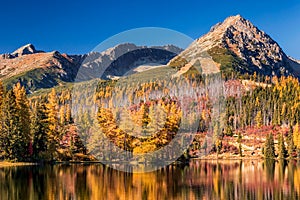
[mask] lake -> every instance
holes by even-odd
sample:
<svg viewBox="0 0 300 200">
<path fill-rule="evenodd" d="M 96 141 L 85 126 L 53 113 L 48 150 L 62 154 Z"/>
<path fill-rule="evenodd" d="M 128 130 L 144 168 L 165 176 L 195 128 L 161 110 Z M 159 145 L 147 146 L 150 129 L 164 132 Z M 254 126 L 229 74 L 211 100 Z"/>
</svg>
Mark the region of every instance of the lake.
<svg viewBox="0 0 300 200">
<path fill-rule="evenodd" d="M 294 161 L 288 163 L 280 162 L 265 162 L 256 160 L 234 161 L 226 161 L 222 160 L 216 161 L 192 160 L 188 166 L 170 165 L 157 171 L 146 173 L 129 173 L 118 171 L 100 164 L 64 164 L 37 166 L 6 167 L 0 168 L 0 200 L 13 199 L 35 199 L 39 200 L 46 199 L 107 199 L 111 200 L 116 199 L 179 199 L 299 199 L 300 185 L 300 164 Z"/>
</svg>

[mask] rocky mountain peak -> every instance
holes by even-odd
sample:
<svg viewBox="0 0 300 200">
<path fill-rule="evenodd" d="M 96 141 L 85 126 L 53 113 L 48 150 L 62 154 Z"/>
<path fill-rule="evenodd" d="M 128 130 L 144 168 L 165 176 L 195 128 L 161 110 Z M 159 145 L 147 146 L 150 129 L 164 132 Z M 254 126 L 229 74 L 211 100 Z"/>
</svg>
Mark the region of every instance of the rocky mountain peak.
<svg viewBox="0 0 300 200">
<path fill-rule="evenodd" d="M 222 46 L 230 50 L 248 63 L 255 65 L 261 68 L 265 65 L 273 65 L 277 62 L 282 61 L 284 56 L 285 56 L 279 45 L 268 35 L 263 32 L 253 25 L 250 21 L 245 19 L 239 15 L 228 18 L 222 23 L 218 29 L 212 32 L 212 34 L 216 34 L 215 32 L 221 31 L 221 40 Z"/>
<path fill-rule="evenodd" d="M 207 34 L 197 40 L 200 46 L 204 51 L 220 44 L 228 46 L 230 43 L 239 42 L 243 43 L 239 45 L 246 44 L 250 40 L 255 43 L 261 41 L 264 43 L 275 43 L 268 35 L 261 31 L 256 27 L 248 20 L 247 20 L 240 15 L 232 16 L 227 18 L 222 22 L 218 23 L 214 26 L 211 29 Z M 232 40 L 230 41 L 227 40 Z"/>
<path fill-rule="evenodd" d="M 27 44 L 23 46 L 14 51 L 11 55 L 16 57 L 29 54 L 40 53 L 44 51 L 39 51 L 35 49 L 34 45 L 30 44 Z"/>
<path fill-rule="evenodd" d="M 196 60 L 200 61 L 204 59 L 199 57 L 199 55 L 207 55 L 219 64 L 219 68 L 224 70 L 229 67 L 245 72 L 251 73 L 255 71 L 261 74 L 272 76 L 273 75 L 290 75 L 292 74 L 297 76 L 300 74 L 298 65 L 299 63 L 291 59 L 286 55 L 278 44 L 268 35 L 264 32 L 260 30 L 248 20 L 239 15 L 227 17 L 224 21 L 213 26 L 208 33 L 198 39 L 179 55 L 181 57 L 186 59 L 190 63 L 195 63 Z M 208 72 L 206 73 L 216 72 L 218 64 L 213 67 L 210 66 L 204 67 L 203 73 Z M 228 64 L 229 60 L 234 63 L 235 66 Z M 174 63 L 175 57 L 172 62 Z"/>
<path fill-rule="evenodd" d="M 117 58 L 125 53 L 138 49 L 139 47 L 132 43 L 123 43 L 118 45 L 117 45 L 106 50 L 107 51 L 102 52 L 102 55 L 107 55 L 111 57 L 112 59 L 116 59 Z"/>
<path fill-rule="evenodd" d="M 220 22 L 213 26 L 212 27 L 210 31 L 211 32 L 216 31 L 220 32 L 224 32 L 229 26 L 234 26 L 236 24 L 242 24 L 247 22 L 246 18 L 245 20 L 241 15 L 237 15 L 235 16 L 231 16 L 227 18 L 222 22 Z"/>
</svg>

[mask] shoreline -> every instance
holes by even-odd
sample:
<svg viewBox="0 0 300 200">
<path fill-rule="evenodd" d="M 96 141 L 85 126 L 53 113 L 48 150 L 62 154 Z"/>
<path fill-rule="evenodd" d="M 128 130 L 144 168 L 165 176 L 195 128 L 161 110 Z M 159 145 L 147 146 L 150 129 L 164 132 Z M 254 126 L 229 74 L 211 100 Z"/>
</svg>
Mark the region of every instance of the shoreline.
<svg viewBox="0 0 300 200">
<path fill-rule="evenodd" d="M 25 162 L 14 162 L 4 161 L 0 161 L 0 168 L 6 167 L 10 167 L 25 166 L 30 166 L 37 165 L 37 163 Z"/>
<path fill-rule="evenodd" d="M 216 156 L 205 156 L 203 157 L 194 157 L 190 158 L 190 161 L 235 161 L 249 161 L 253 160 L 258 161 L 262 161 L 265 159 L 262 157 L 221 157 L 221 156 L 217 158 Z M 39 163 L 25 162 L 14 162 L 4 161 L 0 161 L 0 168 L 9 167 L 29 166 L 39 165 Z M 103 162 L 99 161 L 56 161 L 52 163 L 55 164 L 103 164 Z M 285 161 L 294 160 L 298 161 L 297 157 L 293 159 L 284 159 Z M 275 158 L 274 161 L 279 161 L 279 159 Z"/>
</svg>

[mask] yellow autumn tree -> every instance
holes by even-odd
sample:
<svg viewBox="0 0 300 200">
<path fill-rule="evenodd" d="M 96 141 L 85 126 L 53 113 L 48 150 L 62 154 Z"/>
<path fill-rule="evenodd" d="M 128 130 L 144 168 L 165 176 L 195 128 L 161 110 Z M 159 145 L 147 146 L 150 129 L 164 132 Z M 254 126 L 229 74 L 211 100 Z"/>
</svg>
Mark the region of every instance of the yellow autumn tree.
<svg viewBox="0 0 300 200">
<path fill-rule="evenodd" d="M 299 123 L 298 123 L 294 126 L 293 135 L 294 144 L 298 150 L 299 148 L 300 150 L 300 134 L 299 127 Z"/>
<path fill-rule="evenodd" d="M 47 151 L 50 157 L 50 159 L 56 159 L 57 154 L 56 153 L 57 150 L 59 145 L 59 140 L 60 138 L 58 130 L 59 126 L 58 113 L 58 102 L 56 92 L 53 88 L 48 96 L 48 103 L 46 104 L 47 116 L 48 129 L 47 134 L 48 139 L 47 144 Z"/>
<path fill-rule="evenodd" d="M 258 111 L 255 118 L 256 126 L 259 128 L 262 126 L 263 122 L 262 116 L 262 112 L 260 111 Z"/>
</svg>

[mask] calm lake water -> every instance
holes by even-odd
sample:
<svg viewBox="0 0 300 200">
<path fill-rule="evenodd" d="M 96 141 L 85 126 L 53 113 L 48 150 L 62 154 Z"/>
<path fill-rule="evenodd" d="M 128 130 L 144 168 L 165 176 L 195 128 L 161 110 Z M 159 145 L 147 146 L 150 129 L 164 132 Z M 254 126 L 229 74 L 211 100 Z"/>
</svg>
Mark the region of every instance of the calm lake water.
<svg viewBox="0 0 300 200">
<path fill-rule="evenodd" d="M 185 199 L 299 199 L 300 185 L 300 164 L 293 161 L 288 163 L 276 162 L 269 163 L 258 161 L 207 161 L 194 160 L 187 166 L 169 166 L 155 172 L 135 174 L 121 172 L 99 164 L 86 165 L 76 164 L 69 165 L 8 167 L 4 168 L 0 168 L 0 200 L 13 199 L 35 199 L 39 200 L 46 199 L 106 199 L 110 200 L 117 199 Z"/>
</svg>

